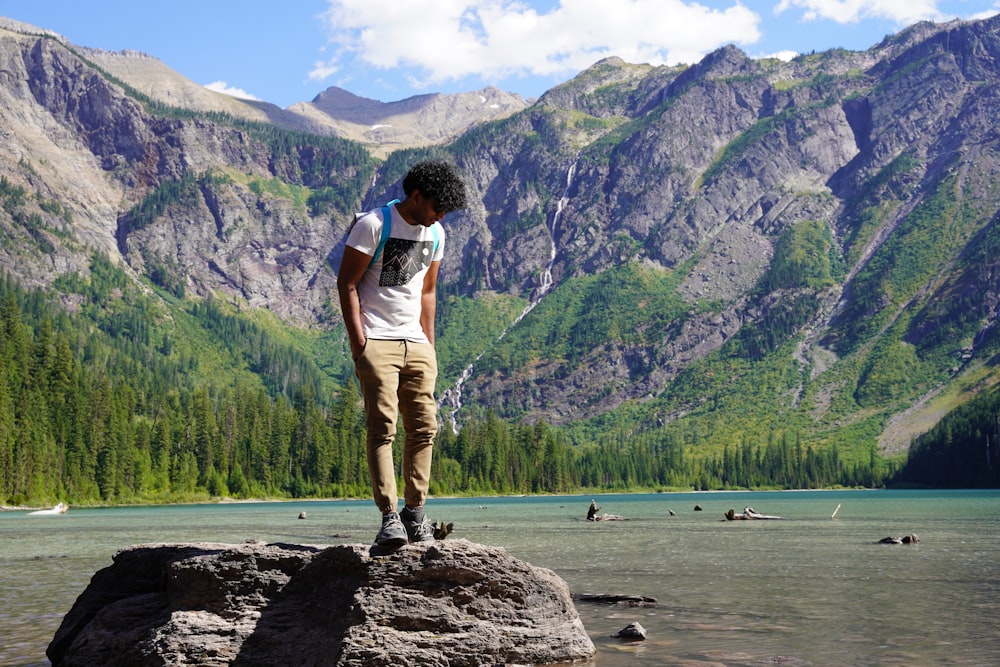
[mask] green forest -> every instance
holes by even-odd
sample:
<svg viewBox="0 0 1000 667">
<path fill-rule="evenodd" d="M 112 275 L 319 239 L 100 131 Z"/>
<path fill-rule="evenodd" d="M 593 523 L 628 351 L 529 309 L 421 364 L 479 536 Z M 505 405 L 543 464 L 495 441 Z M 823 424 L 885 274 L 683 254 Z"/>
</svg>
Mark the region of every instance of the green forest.
<svg viewBox="0 0 1000 667">
<path fill-rule="evenodd" d="M 1000 387 L 990 392 L 981 395 L 956 409 L 914 442 L 910 449 L 906 466 L 900 473 L 900 481 L 917 483 L 931 479 L 936 486 L 956 488 L 1000 488 Z"/>
<path fill-rule="evenodd" d="M 368 497 L 369 485 L 364 453 L 364 417 L 353 376 L 334 334 L 292 333 L 255 313 L 242 313 L 209 300 L 184 300 L 165 288 L 154 294 L 141 290 L 105 257 L 94 256 L 88 276 L 61 276 L 56 287 L 70 308 L 58 303 L 52 292 L 22 289 L 10 276 L 0 277 L 0 501 L 9 506 L 37 505 L 61 501 L 78 504 L 189 502 L 225 497 L 239 498 Z M 587 441 L 576 429 L 501 420 L 491 410 L 477 415 L 455 432 L 445 424 L 436 445 L 431 491 L 434 495 L 473 495 L 751 488 L 881 487 L 896 482 L 936 484 L 935 469 L 959 447 L 979 447 L 994 426 L 999 400 L 994 392 L 991 401 L 978 401 L 917 443 L 907 468 L 883 459 L 873 446 L 867 459 L 843 455 L 836 445 L 817 448 L 804 443 L 796 431 L 772 432 L 765 442 L 738 441 L 708 448 L 665 430 L 615 431 Z M 971 453 L 967 464 L 949 466 L 948 485 L 997 485 Z M 1000 467 L 1000 444 L 994 436 L 991 463 Z"/>
</svg>

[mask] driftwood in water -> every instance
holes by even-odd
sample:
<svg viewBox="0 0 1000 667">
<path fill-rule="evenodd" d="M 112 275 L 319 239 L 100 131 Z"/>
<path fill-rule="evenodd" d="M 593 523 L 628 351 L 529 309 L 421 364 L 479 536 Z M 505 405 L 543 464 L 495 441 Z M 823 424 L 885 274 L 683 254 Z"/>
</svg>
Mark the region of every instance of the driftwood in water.
<svg viewBox="0 0 1000 667">
<path fill-rule="evenodd" d="M 432 525 L 434 540 L 444 540 L 447 536 L 453 532 L 454 526 L 454 522 L 444 523 L 443 521 L 439 524 L 435 521 Z"/>
<path fill-rule="evenodd" d="M 573 594 L 572 597 L 575 601 L 631 607 L 657 607 L 657 602 L 656 598 L 641 595 L 619 594 Z"/>
<path fill-rule="evenodd" d="M 745 507 L 741 514 L 736 514 L 735 510 L 731 508 L 725 515 L 726 519 L 731 521 L 734 520 L 783 520 L 786 518 L 779 516 L 762 514 L 750 507 Z"/>
</svg>

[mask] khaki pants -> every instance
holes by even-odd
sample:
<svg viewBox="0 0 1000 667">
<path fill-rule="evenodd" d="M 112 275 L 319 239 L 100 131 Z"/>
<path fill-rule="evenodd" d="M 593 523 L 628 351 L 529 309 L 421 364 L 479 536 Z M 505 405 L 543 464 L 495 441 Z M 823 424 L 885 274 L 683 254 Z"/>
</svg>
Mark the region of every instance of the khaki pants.
<svg viewBox="0 0 1000 667">
<path fill-rule="evenodd" d="M 382 340 L 368 339 L 362 353 L 354 363 L 364 400 L 367 431 L 367 459 L 373 490 L 373 498 L 381 513 L 396 511 L 398 501 L 393 451 L 398 414 L 402 413 L 405 432 L 402 465 L 402 475 L 404 482 L 404 499 L 407 506 L 416 507 L 424 505 L 427 493 L 431 466 L 433 439 L 437 431 L 437 406 L 434 394 L 437 372 L 437 362 L 434 347 L 428 343 L 414 343 L 403 340 Z"/>
</svg>

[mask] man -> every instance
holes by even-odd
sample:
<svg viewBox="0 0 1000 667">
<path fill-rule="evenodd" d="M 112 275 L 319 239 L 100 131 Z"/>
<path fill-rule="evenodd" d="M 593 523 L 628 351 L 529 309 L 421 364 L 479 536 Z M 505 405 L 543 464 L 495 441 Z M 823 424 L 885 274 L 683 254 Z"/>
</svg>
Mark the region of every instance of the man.
<svg viewBox="0 0 1000 667">
<path fill-rule="evenodd" d="M 431 465 L 433 439 L 437 431 L 437 406 L 434 394 L 437 371 L 434 330 L 437 278 L 446 237 L 440 221 L 447 213 L 466 207 L 465 184 L 453 165 L 443 160 L 429 160 L 416 163 L 403 179 L 404 201 L 357 216 L 349 233 L 338 277 L 340 302 L 365 406 L 367 434 L 366 450 L 375 503 L 384 516 L 375 543 L 382 546 L 392 547 L 433 540 L 433 529 L 424 512 Z M 399 513 L 393 453 L 397 416 L 402 413 L 405 432 L 402 466 L 405 508 Z M 386 238 L 382 233 L 386 220 L 390 226 Z"/>
</svg>

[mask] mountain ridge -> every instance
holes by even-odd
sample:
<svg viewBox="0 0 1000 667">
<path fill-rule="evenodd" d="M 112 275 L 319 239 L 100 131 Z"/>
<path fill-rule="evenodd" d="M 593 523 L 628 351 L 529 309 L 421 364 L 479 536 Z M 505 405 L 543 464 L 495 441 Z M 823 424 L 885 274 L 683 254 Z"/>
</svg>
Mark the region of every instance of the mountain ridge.
<svg viewBox="0 0 1000 667">
<path fill-rule="evenodd" d="M 47 36 L 75 49 L 89 61 L 148 97 L 168 106 L 203 112 L 225 113 L 248 121 L 268 123 L 287 129 L 340 137 L 364 144 L 375 154 L 383 157 L 393 150 L 438 145 L 453 139 L 473 125 L 503 117 L 526 108 L 530 104 L 518 95 L 490 87 L 477 91 L 452 94 L 429 93 L 391 102 L 382 102 L 361 97 L 334 86 L 320 93 L 312 101 L 301 101 L 284 108 L 264 100 L 237 97 L 209 89 L 188 79 L 168 67 L 155 56 L 136 50 L 111 51 L 75 45 L 58 33 L 0 16 L 0 28 L 27 35 Z"/>
</svg>

